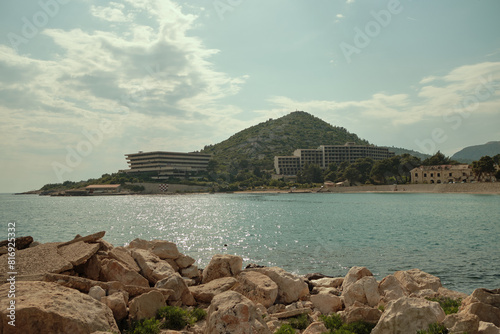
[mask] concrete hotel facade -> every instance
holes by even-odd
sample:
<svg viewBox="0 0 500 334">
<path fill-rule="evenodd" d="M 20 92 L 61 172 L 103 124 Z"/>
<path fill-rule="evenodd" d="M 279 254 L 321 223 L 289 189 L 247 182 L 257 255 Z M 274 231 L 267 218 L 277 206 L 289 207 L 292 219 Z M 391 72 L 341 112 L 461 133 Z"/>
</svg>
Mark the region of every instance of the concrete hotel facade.
<svg viewBox="0 0 500 334">
<path fill-rule="evenodd" d="M 162 151 L 148 152 L 140 152 L 132 154 L 126 154 L 126 159 L 130 169 L 120 171 L 125 173 L 148 172 L 153 172 L 158 173 L 157 179 L 165 179 L 171 176 L 183 177 L 189 174 L 193 174 L 207 169 L 208 163 L 211 158 L 211 154 L 193 153 L 169 152 Z"/>
<path fill-rule="evenodd" d="M 460 165 L 444 165 L 426 166 L 422 166 L 415 168 L 410 171 L 411 175 L 411 183 L 426 183 L 430 184 L 449 183 L 459 183 L 464 182 L 468 183 L 474 179 L 471 166 L 465 164 Z"/>
<path fill-rule="evenodd" d="M 319 165 L 321 169 L 326 169 L 330 163 L 340 163 L 345 161 L 352 163 L 361 158 L 370 158 L 374 160 L 381 160 L 395 156 L 394 152 L 390 152 L 387 148 L 376 147 L 374 146 L 358 145 L 350 142 L 343 145 L 322 145 L 315 149 L 298 149 L 294 151 L 293 156 L 274 156 L 274 163 L 276 174 L 283 175 L 296 175 L 299 170 L 307 163 Z"/>
</svg>

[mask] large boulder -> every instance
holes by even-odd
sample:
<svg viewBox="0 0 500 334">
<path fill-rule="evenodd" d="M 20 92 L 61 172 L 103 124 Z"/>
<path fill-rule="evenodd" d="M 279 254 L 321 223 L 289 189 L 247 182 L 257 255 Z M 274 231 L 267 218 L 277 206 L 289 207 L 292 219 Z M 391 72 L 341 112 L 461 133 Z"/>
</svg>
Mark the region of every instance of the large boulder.
<svg viewBox="0 0 500 334">
<path fill-rule="evenodd" d="M 17 281 L 16 286 L 16 292 L 15 327 L 9 325 L 9 298 L 0 297 L 0 332 L 5 334 L 20 333 L 88 334 L 97 331 L 108 331 L 119 332 L 112 311 L 105 305 L 91 297 L 76 290 L 47 282 L 41 282 Z M 0 296 L 7 296 L 10 288 L 10 284 L 2 284 L 0 288 Z"/>
<path fill-rule="evenodd" d="M 437 292 L 442 285 L 440 279 L 437 277 L 422 271 L 419 269 L 410 269 L 412 270 L 401 271 L 397 271 L 394 275 L 398 280 L 403 288 L 410 294 L 417 293 L 421 290 L 431 290 Z"/>
<path fill-rule="evenodd" d="M 165 278 L 157 282 L 155 286 L 157 288 L 166 289 L 170 289 L 174 291 L 174 294 L 170 297 L 174 301 L 181 301 L 184 305 L 191 306 L 196 304 L 195 300 L 187 286 L 183 278 L 177 273 Z"/>
<path fill-rule="evenodd" d="M 493 323 L 497 326 L 500 326 L 500 309 L 499 309 L 487 304 L 479 302 L 467 304 L 461 313 L 466 313 L 476 315 L 480 321 Z"/>
<path fill-rule="evenodd" d="M 443 325 L 452 333 L 466 333 L 473 334 L 477 333 L 479 325 L 479 319 L 476 315 L 463 312 L 459 312 L 461 313 L 457 313 L 451 314 L 446 316 L 445 320 L 443 321 Z"/>
<path fill-rule="evenodd" d="M 132 257 L 134 258 L 141 270 L 141 274 L 148 279 L 151 284 L 156 284 L 158 281 L 171 276 L 175 274 L 176 272 L 168 262 L 160 259 L 159 257 L 147 250 L 141 249 L 132 249 L 131 252 Z"/>
<path fill-rule="evenodd" d="M 155 317 L 158 310 L 166 305 L 165 296 L 161 292 L 153 290 L 147 293 L 141 295 L 131 300 L 129 307 L 129 315 L 131 319 L 136 320 L 140 320 Z"/>
<path fill-rule="evenodd" d="M 304 331 L 302 334 L 319 334 L 326 333 L 329 331 L 328 330 L 325 325 L 322 321 L 318 321 L 311 323 Z"/>
<path fill-rule="evenodd" d="M 278 288 L 278 296 L 276 300 L 277 303 L 281 303 L 288 304 L 292 303 L 308 295 L 309 293 L 309 289 L 307 284 L 302 278 L 285 271 L 284 269 L 277 267 L 263 267 L 265 268 L 246 269 L 248 270 L 255 271 L 263 274 L 267 276 L 277 284 Z"/>
<path fill-rule="evenodd" d="M 344 279 L 343 277 L 325 277 L 319 279 L 310 281 L 313 286 L 316 287 L 329 287 L 338 288 L 342 286 Z"/>
<path fill-rule="evenodd" d="M 47 273 L 58 273 L 73 269 L 73 264 L 64 257 L 59 254 L 57 245 L 59 243 L 45 243 L 33 248 L 27 248 L 16 252 L 16 271 L 25 275 L 33 275 Z M 0 276 L 1 276 L 10 271 L 7 266 L 8 262 L 7 258 L 8 254 L 0 256 Z M 4 276 L 1 281 L 5 281 Z"/>
<path fill-rule="evenodd" d="M 342 309 L 342 301 L 339 296 L 333 294 L 326 290 L 314 295 L 311 295 L 310 300 L 313 304 L 315 309 L 319 310 L 323 314 L 328 314 L 336 312 Z"/>
<path fill-rule="evenodd" d="M 105 296 L 101 298 L 101 302 L 106 305 L 112 310 L 114 318 L 117 322 L 120 321 L 128 316 L 127 306 L 126 301 L 127 298 L 124 296 L 123 292 L 117 292 L 109 296 Z"/>
<path fill-rule="evenodd" d="M 216 254 L 212 258 L 207 267 L 203 270 L 202 279 L 202 283 L 207 283 L 215 279 L 225 277 L 233 277 L 237 275 L 241 272 L 242 266 L 242 260 L 241 256 Z"/>
<path fill-rule="evenodd" d="M 393 275 L 387 275 L 379 284 L 379 292 L 381 299 L 384 303 L 388 303 L 389 301 L 396 300 L 403 297 L 408 296 L 401 284 L 399 280 Z"/>
<path fill-rule="evenodd" d="M 171 259 L 175 260 L 175 259 L 179 258 L 180 254 L 175 243 L 170 242 L 162 240 L 152 240 L 151 252 L 156 255 L 161 259 Z"/>
<path fill-rule="evenodd" d="M 96 285 L 96 286 L 91 287 L 88 293 L 89 296 L 97 300 L 97 301 L 101 301 L 101 298 L 105 296 L 106 296 L 106 291 L 101 287 Z"/>
<path fill-rule="evenodd" d="M 374 308 L 367 306 L 353 306 L 340 312 L 339 313 L 342 318 L 346 323 L 350 323 L 358 321 L 363 321 L 375 324 L 378 322 L 382 314 L 382 313 L 378 308 Z"/>
<path fill-rule="evenodd" d="M 342 286 L 342 290 L 346 290 L 349 286 L 362 278 L 366 276 L 373 276 L 373 275 L 370 270 L 369 271 L 366 267 L 362 267 L 354 266 L 348 272 L 343 281 Z"/>
<path fill-rule="evenodd" d="M 155 240 L 149 241 L 142 239 L 137 238 L 130 242 L 128 247 L 134 249 L 139 249 L 148 250 L 162 259 L 177 259 L 180 255 L 179 251 L 174 243 L 162 240 Z"/>
<path fill-rule="evenodd" d="M 478 330 L 478 334 L 500 334 L 500 328 L 491 323 L 481 321 L 479 324 Z"/>
<path fill-rule="evenodd" d="M 130 250 L 124 247 L 116 247 L 109 251 L 107 255 L 111 258 L 117 260 L 130 270 L 138 272 L 140 272 L 140 268 L 130 253 Z"/>
<path fill-rule="evenodd" d="M 197 302 L 202 303 L 210 303 L 215 296 L 229 290 L 235 286 L 238 282 L 237 278 L 229 277 L 225 277 L 210 281 L 209 283 L 188 287 Z"/>
<path fill-rule="evenodd" d="M 180 269 L 180 272 L 183 277 L 191 278 L 195 278 L 199 277 L 199 271 L 197 267 L 198 266 L 192 265 L 186 268 Z"/>
<path fill-rule="evenodd" d="M 21 250 L 29 247 L 33 242 L 33 238 L 30 236 L 21 236 L 23 237 L 19 237 L 15 238 L 14 243 L 16 251 L 17 250 Z M 0 247 L 5 247 L 9 246 L 9 243 L 12 243 L 12 240 L 4 240 L 0 241 Z"/>
<path fill-rule="evenodd" d="M 258 310 L 253 302 L 239 293 L 234 291 L 227 291 L 214 297 L 208 310 L 205 334 L 212 334 L 226 333 L 239 334 L 248 333 L 263 334 L 270 334 L 270 331 L 263 319 L 262 315 Z"/>
<path fill-rule="evenodd" d="M 254 302 L 262 304 L 266 308 L 274 304 L 278 294 L 278 287 L 276 283 L 267 276 L 257 272 L 247 271 L 243 271 L 235 278 L 238 280 L 239 284 L 232 289 L 240 293 Z"/>
<path fill-rule="evenodd" d="M 73 243 L 63 246 L 58 245 L 58 253 L 64 258 L 68 261 L 74 266 L 80 265 L 84 263 L 96 253 L 100 249 L 100 244 L 97 243 L 91 244 L 81 241 Z"/>
<path fill-rule="evenodd" d="M 407 297 L 403 297 L 397 300 L 389 302 L 375 328 L 373 329 L 372 334 L 403 333 L 415 333 L 419 330 L 427 329 L 430 323 L 442 322 L 445 318 L 445 314 L 438 302 L 432 302 L 425 299 Z"/>
<path fill-rule="evenodd" d="M 349 285 L 343 290 L 342 294 L 346 308 L 348 308 L 356 303 L 360 303 L 372 307 L 377 306 L 380 300 L 380 295 L 378 291 L 378 284 L 374 276 L 365 276 L 360 279 Z"/>
<path fill-rule="evenodd" d="M 120 262 L 113 259 L 105 259 L 102 261 L 101 274 L 105 281 L 118 281 L 126 285 L 134 285 L 138 286 L 149 287 L 148 279 L 145 278 L 137 272 L 130 269 Z"/>
<path fill-rule="evenodd" d="M 182 269 L 187 268 L 191 266 L 195 263 L 195 259 L 189 256 L 182 254 L 180 254 L 180 255 L 175 261 L 179 268 Z"/>
<path fill-rule="evenodd" d="M 476 315 L 480 321 L 492 323 L 500 328 L 500 289 L 493 290 L 483 289 L 475 289 L 470 296 L 463 300 L 460 309 L 460 313 L 466 313 Z"/>
</svg>

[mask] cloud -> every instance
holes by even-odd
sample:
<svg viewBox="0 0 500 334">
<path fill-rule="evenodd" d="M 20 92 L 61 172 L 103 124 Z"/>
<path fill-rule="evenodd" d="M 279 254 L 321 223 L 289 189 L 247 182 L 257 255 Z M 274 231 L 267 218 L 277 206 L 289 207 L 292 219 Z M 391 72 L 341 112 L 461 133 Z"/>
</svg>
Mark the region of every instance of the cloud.
<svg viewBox="0 0 500 334">
<path fill-rule="evenodd" d="M 422 84 L 426 84 L 434 81 L 438 78 L 435 76 L 429 76 L 424 78 L 418 83 Z"/>
<path fill-rule="evenodd" d="M 139 1 L 128 1 L 122 4 L 112 2 L 104 6 L 90 5 L 88 15 L 114 24 L 101 26 L 107 28 L 97 30 L 83 26 L 68 30 L 55 27 L 43 30 L 41 34 L 49 39 L 62 50 L 52 57 L 39 59 L 34 55 L 23 55 L 4 45 L 0 45 L 0 95 L 3 99 L 2 114 L 7 116 L 8 127 L 14 125 L 22 129 L 24 133 L 8 131 L 11 142 L 28 147 L 37 143 L 20 140 L 39 133 L 48 147 L 56 146 L 63 136 L 66 142 L 77 142 L 82 128 L 94 128 L 103 119 L 108 119 L 120 125 L 121 130 L 112 134 L 119 137 L 128 127 L 157 128 L 172 131 L 172 121 L 180 122 L 187 128 L 204 120 L 211 120 L 217 127 L 223 117 L 240 112 L 239 108 L 220 104 L 219 100 L 238 93 L 249 76 L 233 77 L 215 70 L 209 59 L 220 51 L 205 47 L 200 39 L 189 35 L 189 31 L 195 23 L 197 16 L 183 13 L 180 6 L 172 1 L 143 0 Z M 53 128 L 50 123 L 57 123 L 61 128 Z M 29 124 L 37 124 L 36 128 Z"/>
<path fill-rule="evenodd" d="M 351 4 L 355 2 L 355 0 L 346 0 L 346 4 Z"/>
<path fill-rule="evenodd" d="M 126 16 L 123 11 L 126 5 L 114 2 L 110 2 L 108 7 L 91 5 L 90 10 L 92 15 L 103 20 L 113 22 L 131 22 L 134 18 L 134 14 L 129 12 Z"/>
<path fill-rule="evenodd" d="M 339 19 L 344 18 L 344 15 L 342 14 L 338 14 L 335 16 Z"/>
<path fill-rule="evenodd" d="M 369 140 L 376 137 L 378 145 L 394 145 L 419 150 L 426 153 L 432 153 L 439 149 L 453 155 L 457 147 L 464 147 L 470 145 L 470 138 L 476 138 L 477 142 L 493 140 L 498 132 L 498 122 L 500 118 L 500 62 L 494 63 L 487 62 L 459 67 L 442 76 L 424 77 L 417 86 L 415 94 L 400 93 L 390 94 L 379 92 L 363 100 L 338 101 L 334 100 L 309 100 L 303 101 L 285 96 L 273 96 L 269 98 L 270 108 L 255 111 L 263 117 L 277 117 L 293 110 L 304 110 L 333 124 L 344 127 Z M 438 129 L 446 140 L 432 143 L 440 145 L 433 146 L 429 144 L 433 129 Z"/>
<path fill-rule="evenodd" d="M 337 116 L 347 118 L 353 113 L 361 117 L 358 122 L 364 122 L 368 119 L 382 119 L 396 126 L 402 124 L 413 124 L 428 118 L 442 117 L 457 112 L 457 108 L 473 108 L 473 113 L 491 113 L 494 105 L 500 111 L 500 62 L 488 62 L 458 67 L 442 77 L 433 76 L 423 78 L 417 91 L 417 96 L 413 97 L 407 94 L 396 94 L 388 95 L 384 93 L 378 93 L 373 95 L 368 99 L 360 101 L 335 101 L 323 100 L 299 101 L 283 96 L 272 96 L 268 101 L 279 109 L 283 108 L 305 110 L 322 113 L 328 112 Z M 261 113 L 265 113 L 264 109 L 260 111 Z M 438 81 L 442 85 L 437 85 Z"/>
</svg>

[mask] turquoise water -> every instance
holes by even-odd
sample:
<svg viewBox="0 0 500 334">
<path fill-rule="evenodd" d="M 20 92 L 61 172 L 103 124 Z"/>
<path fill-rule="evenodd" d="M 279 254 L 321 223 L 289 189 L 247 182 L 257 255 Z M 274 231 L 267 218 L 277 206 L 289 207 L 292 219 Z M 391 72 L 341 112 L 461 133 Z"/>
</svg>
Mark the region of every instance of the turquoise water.
<svg viewBox="0 0 500 334">
<path fill-rule="evenodd" d="M 289 271 L 301 274 L 319 272 L 330 275 L 343 276 L 351 266 L 366 266 L 380 279 L 394 271 L 418 268 L 438 276 L 446 287 L 468 293 L 477 287 L 500 288 L 500 195 L 442 194 L 385 194 L 365 193 L 360 194 L 240 194 L 91 197 L 52 197 L 0 195 L 0 215 L 7 231 L 7 222 L 16 221 L 17 235 L 31 235 L 39 242 L 66 241 L 78 234 L 84 235 L 103 230 L 107 232 L 105 239 L 115 245 L 123 245 L 136 238 L 169 240 L 176 243 L 181 251 L 197 259 L 200 267 L 206 266 L 213 254 L 224 253 L 241 255 L 246 263 L 280 266 Z"/>
</svg>

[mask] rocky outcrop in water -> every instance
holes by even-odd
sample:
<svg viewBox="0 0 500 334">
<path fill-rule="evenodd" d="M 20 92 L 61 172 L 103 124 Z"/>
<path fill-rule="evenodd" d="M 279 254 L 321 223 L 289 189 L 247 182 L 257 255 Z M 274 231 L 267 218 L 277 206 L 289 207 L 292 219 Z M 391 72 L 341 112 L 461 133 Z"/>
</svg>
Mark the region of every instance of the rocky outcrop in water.
<svg viewBox="0 0 500 334">
<path fill-rule="evenodd" d="M 345 277 L 327 277 L 318 273 L 300 277 L 281 268 L 252 265 L 242 270 L 242 258 L 236 255 L 216 254 L 204 270 L 199 270 L 194 259 L 180 252 L 176 245 L 168 241 L 135 239 L 126 247 L 115 247 L 102 239 L 104 231 L 62 243 L 31 244 L 16 251 L 17 276 L 14 284 L 8 280 L 7 254 L 0 256 L 1 282 L 8 282 L 0 286 L 0 333 L 79 333 L 120 332 L 132 322 L 154 317 L 157 311 L 167 305 L 176 306 L 189 310 L 195 307 L 207 310 L 207 318 L 184 328 L 183 333 L 272 333 L 284 324 L 299 316 L 309 325 L 297 332 L 309 334 L 326 332 L 326 328 L 320 316 L 336 314 L 345 323 L 364 321 L 374 327 L 372 333 L 414 333 L 436 323 L 447 328 L 449 333 L 500 334 L 500 290 L 477 289 L 470 296 L 443 288 L 439 278 L 417 269 L 396 272 L 378 281 L 366 267 L 352 267 Z M 446 315 L 438 300 L 462 300 L 457 312 Z M 15 299 L 4 298 L 15 289 Z M 15 300 L 15 311 L 12 313 L 11 300 Z M 16 327 L 11 326 L 14 316 Z M 172 330 L 161 333 L 176 333 Z"/>
</svg>

